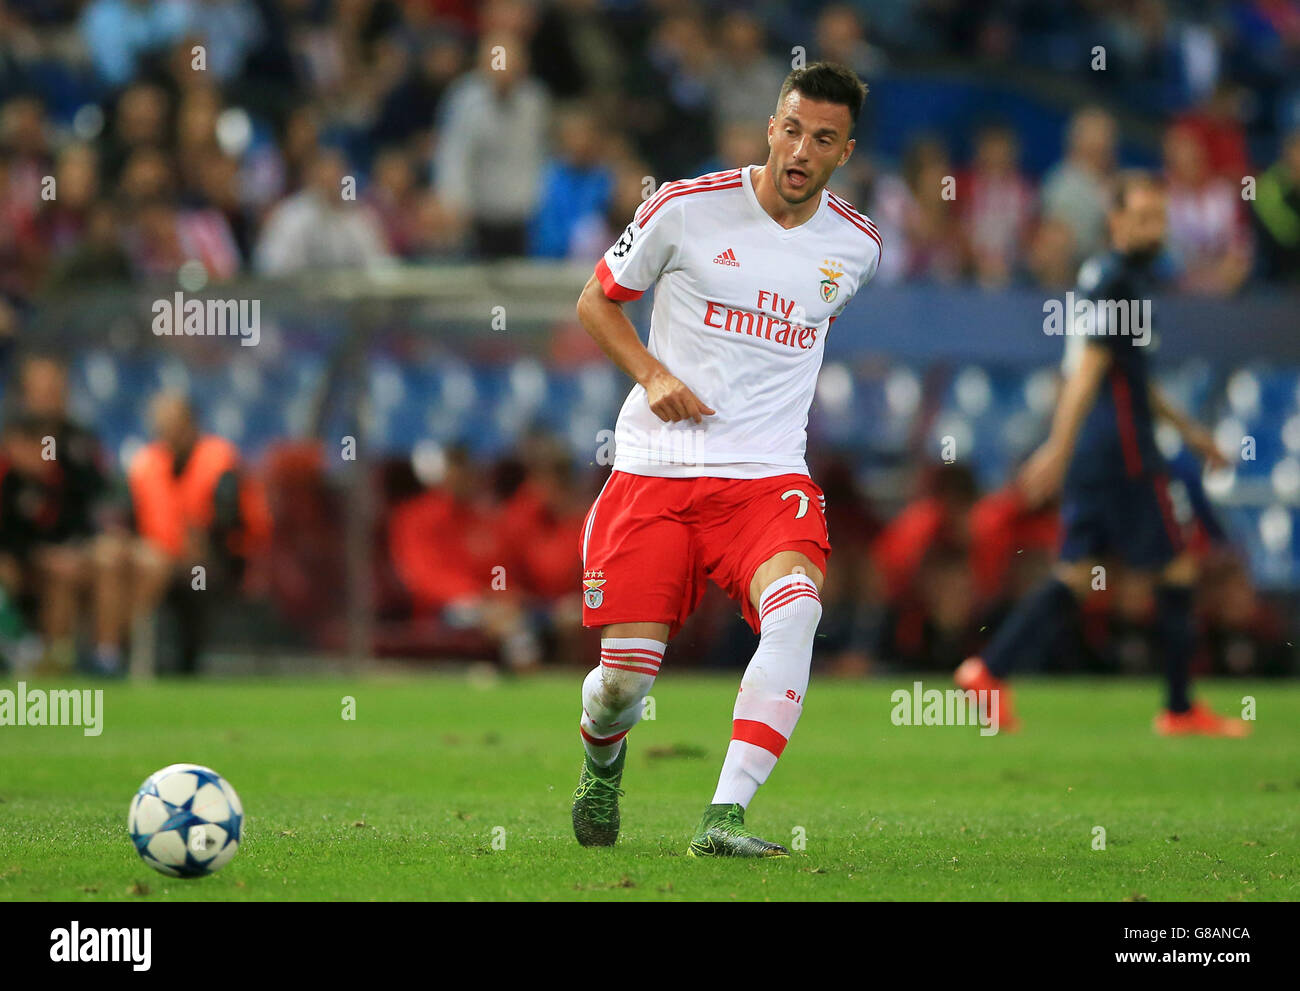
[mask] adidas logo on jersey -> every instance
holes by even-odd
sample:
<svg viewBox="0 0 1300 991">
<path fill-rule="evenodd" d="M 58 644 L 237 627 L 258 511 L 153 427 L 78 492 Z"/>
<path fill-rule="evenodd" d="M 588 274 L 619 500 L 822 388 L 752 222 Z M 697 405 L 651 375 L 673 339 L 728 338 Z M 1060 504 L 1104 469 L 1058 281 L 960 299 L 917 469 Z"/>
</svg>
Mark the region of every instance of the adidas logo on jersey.
<svg viewBox="0 0 1300 991">
<path fill-rule="evenodd" d="M 716 264 L 725 265 L 733 267 L 740 267 L 740 264 L 736 257 L 733 249 L 729 249 L 717 255 L 712 261 Z"/>
</svg>

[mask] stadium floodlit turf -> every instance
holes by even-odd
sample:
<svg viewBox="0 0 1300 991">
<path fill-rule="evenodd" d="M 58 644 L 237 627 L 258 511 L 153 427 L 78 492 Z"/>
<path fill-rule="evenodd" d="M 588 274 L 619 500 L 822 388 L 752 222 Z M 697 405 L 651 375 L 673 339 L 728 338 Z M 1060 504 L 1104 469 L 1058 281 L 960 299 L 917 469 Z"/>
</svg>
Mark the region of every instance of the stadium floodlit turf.
<svg viewBox="0 0 1300 991">
<path fill-rule="evenodd" d="M 623 833 L 614 849 L 579 849 L 570 831 L 570 799 L 582 757 L 577 730 L 580 670 L 566 674 L 513 681 L 452 676 L 352 679 L 105 683 L 103 734 L 88 738 L 76 727 L 0 727 L 0 900 L 766 899 L 1003 900 L 1294 900 L 1300 897 L 1300 686 L 1281 682 L 1205 682 L 1202 695 L 1223 712 L 1239 712 L 1242 695 L 1257 699 L 1255 734 L 1246 740 L 1156 738 L 1149 729 L 1159 689 L 1154 682 L 1029 680 L 1020 683 L 1021 734 L 980 737 L 974 728 L 893 726 L 890 692 L 914 680 L 840 681 L 815 677 L 791 745 L 746 818 L 761 835 L 795 848 L 789 860 L 700 861 L 684 856 L 690 834 L 713 790 L 726 744 L 737 678 L 667 673 L 654 692 L 655 718 L 634 730 L 624 782 Z M 127 804 L 145 776 L 172 762 L 194 762 L 214 767 L 238 789 L 246 811 L 244 843 L 233 863 L 212 877 L 187 882 L 158 875 L 138 860 L 126 833 Z M 355 698 L 355 721 L 341 719 L 344 695 Z M 1094 849 L 1099 825 L 1105 830 L 1105 850 Z"/>
</svg>

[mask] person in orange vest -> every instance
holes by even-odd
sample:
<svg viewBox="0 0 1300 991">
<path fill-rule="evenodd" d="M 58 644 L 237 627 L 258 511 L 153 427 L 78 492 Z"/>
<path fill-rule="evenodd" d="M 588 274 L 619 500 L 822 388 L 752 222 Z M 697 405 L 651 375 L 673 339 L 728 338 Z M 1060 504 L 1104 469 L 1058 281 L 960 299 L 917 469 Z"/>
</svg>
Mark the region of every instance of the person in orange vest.
<svg viewBox="0 0 1300 991">
<path fill-rule="evenodd" d="M 271 526 L 265 495 L 243 469 L 238 449 L 227 439 L 200 432 L 192 407 L 186 398 L 174 393 L 162 393 L 151 404 L 151 419 L 156 440 L 140 449 L 130 463 L 128 478 L 135 528 L 153 550 L 171 562 L 170 590 L 179 591 L 190 607 L 184 619 L 183 667 L 192 671 L 196 658 L 205 611 L 185 590 L 209 591 L 239 583 L 248 559 L 265 545 Z"/>
</svg>

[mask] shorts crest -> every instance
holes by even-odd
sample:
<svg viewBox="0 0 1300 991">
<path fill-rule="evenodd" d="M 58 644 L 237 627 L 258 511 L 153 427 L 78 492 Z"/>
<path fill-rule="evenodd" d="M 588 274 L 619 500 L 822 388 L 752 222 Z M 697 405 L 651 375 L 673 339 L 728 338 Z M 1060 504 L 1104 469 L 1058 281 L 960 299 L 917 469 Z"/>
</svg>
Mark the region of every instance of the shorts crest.
<svg viewBox="0 0 1300 991">
<path fill-rule="evenodd" d="M 601 570 L 589 570 L 584 572 L 583 584 L 585 589 L 584 594 L 585 605 L 593 609 L 600 607 L 603 602 L 604 593 L 602 587 L 606 581 Z"/>
</svg>

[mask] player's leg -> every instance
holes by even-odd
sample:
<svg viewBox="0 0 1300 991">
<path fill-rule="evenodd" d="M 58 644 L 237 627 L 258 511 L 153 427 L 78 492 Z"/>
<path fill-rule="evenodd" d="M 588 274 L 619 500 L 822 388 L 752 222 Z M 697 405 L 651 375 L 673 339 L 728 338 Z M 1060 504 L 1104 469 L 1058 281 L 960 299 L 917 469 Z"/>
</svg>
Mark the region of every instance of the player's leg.
<svg viewBox="0 0 1300 991">
<path fill-rule="evenodd" d="M 601 629 L 601 663 L 590 672 L 584 682 L 582 692 L 583 708 L 580 730 L 584 747 L 591 761 L 602 767 L 609 767 L 622 752 L 627 733 L 641 718 L 643 702 L 653 686 L 669 635 L 669 624 L 655 622 L 614 623 Z"/>
<path fill-rule="evenodd" d="M 571 813 L 576 837 L 583 846 L 613 845 L 620 827 L 618 800 L 627 750 L 627 732 L 641 719 L 643 702 L 653 686 L 669 638 L 695 604 L 702 589 L 694 574 L 695 565 L 689 528 L 680 520 L 675 501 L 687 496 L 684 486 L 671 484 L 689 480 L 649 478 L 614 472 L 584 520 L 582 543 L 584 574 L 583 625 L 602 627 L 600 663 L 587 674 L 582 686 L 582 709 L 579 728 L 585 755 Z"/>
<path fill-rule="evenodd" d="M 1155 730 L 1162 735 L 1192 734 L 1237 737 L 1248 735 L 1250 725 L 1243 720 L 1223 717 L 1215 714 L 1205 704 L 1192 702 L 1190 687 L 1190 664 L 1195 648 L 1195 628 L 1193 612 L 1194 588 L 1198 572 L 1196 560 L 1184 550 L 1162 569 L 1156 593 L 1156 634 L 1162 650 L 1167 693 L 1165 709 L 1156 716 Z"/>
<path fill-rule="evenodd" d="M 805 475 L 736 482 L 736 492 L 746 494 L 738 505 L 721 507 L 725 522 L 704 528 L 704 556 L 715 579 L 740 602 L 747 621 L 759 635 L 759 643 L 743 675 L 733 711 L 732 733 L 715 792 L 687 852 L 695 856 L 785 856 L 788 850 L 754 835 L 744 824 L 744 812 L 776 766 L 801 715 L 808 685 L 815 634 L 822 612 L 820 598 L 829 547 L 820 490 Z"/>
<path fill-rule="evenodd" d="M 997 678 L 1005 677 L 1033 650 L 1043 642 L 1042 631 L 1051 625 L 1054 617 L 1070 610 L 1088 593 L 1095 562 L 1091 560 L 1060 561 L 1053 567 L 1051 575 L 1045 579 L 1016 605 L 1000 626 L 984 651 L 983 658 L 990 673 Z"/>
<path fill-rule="evenodd" d="M 133 538 L 130 534 L 112 532 L 99 534 L 92 542 L 94 623 L 95 632 L 94 665 L 100 673 L 115 674 L 122 669 L 122 647 L 129 629 L 130 563 L 130 544 Z"/>
<path fill-rule="evenodd" d="M 41 624 L 47 647 L 47 659 L 57 671 L 71 671 L 75 664 L 75 637 L 81 597 L 90 573 L 90 558 L 80 548 L 70 543 L 42 545 L 37 551 L 34 559 L 40 583 L 41 605 Z"/>
<path fill-rule="evenodd" d="M 1249 727 L 1242 721 L 1221 718 L 1190 699 L 1189 671 L 1196 638 L 1193 608 L 1197 563 L 1185 546 L 1182 526 L 1176 517 L 1164 474 L 1131 480 L 1126 491 L 1123 521 L 1125 539 L 1115 543 L 1126 563 L 1135 571 L 1159 576 L 1156 592 L 1156 633 L 1161 646 L 1167 691 L 1166 708 L 1156 716 L 1155 731 L 1166 735 L 1195 734 L 1243 736 Z"/>
<path fill-rule="evenodd" d="M 580 730 L 585 756 L 571 812 L 575 835 L 582 846 L 606 846 L 615 843 L 621 823 L 618 801 L 627 751 L 627 734 L 642 718 L 644 701 L 653 686 L 669 636 L 669 624 L 654 622 L 615 623 L 602 628 L 600 662 L 583 681 Z"/>
<path fill-rule="evenodd" d="M 761 564 L 750 585 L 750 600 L 759 617 L 759 643 L 743 675 L 733 713 L 733 732 L 712 804 L 738 804 L 746 808 L 774 768 L 801 715 L 809 678 L 814 639 L 821 614 L 820 591 L 824 581 L 823 571 L 805 554 L 787 550 L 775 555 Z"/>
<path fill-rule="evenodd" d="M 955 670 L 954 681 L 963 690 L 996 692 L 999 728 L 1014 732 L 1018 727 L 1007 678 L 1023 658 L 1042 648 L 1045 642 L 1044 631 L 1058 627 L 1061 615 L 1073 613 L 1089 589 L 1095 562 L 1089 560 L 1057 562 L 1051 574 L 1018 603 L 998 628 L 981 655 L 968 658 Z"/>
</svg>

